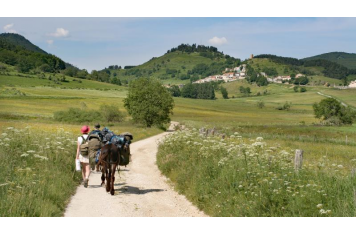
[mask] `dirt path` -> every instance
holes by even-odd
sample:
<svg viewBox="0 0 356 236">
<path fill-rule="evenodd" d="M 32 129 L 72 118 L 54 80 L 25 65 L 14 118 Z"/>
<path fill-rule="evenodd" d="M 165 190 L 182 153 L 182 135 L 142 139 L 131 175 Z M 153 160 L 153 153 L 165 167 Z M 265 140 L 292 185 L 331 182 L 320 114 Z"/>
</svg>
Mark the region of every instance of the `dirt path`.
<svg viewBox="0 0 356 236">
<path fill-rule="evenodd" d="M 84 216 L 118 216 L 127 217 L 136 216 L 145 217 L 150 216 L 161 217 L 167 217 L 178 216 L 183 217 L 191 216 L 198 217 L 206 215 L 194 206 L 183 196 L 174 191 L 167 183 L 167 179 L 161 175 L 156 164 L 157 142 L 160 138 L 164 137 L 167 133 L 163 133 L 131 144 L 132 161 L 129 166 L 121 168 L 120 175 L 116 175 L 115 186 L 115 197 L 105 192 L 105 188 L 100 186 L 101 180 L 101 173 L 92 172 L 89 182 L 88 188 L 84 188 L 83 185 L 79 186 L 76 193 L 72 198 L 68 206 L 64 215 L 65 217 Z"/>
</svg>

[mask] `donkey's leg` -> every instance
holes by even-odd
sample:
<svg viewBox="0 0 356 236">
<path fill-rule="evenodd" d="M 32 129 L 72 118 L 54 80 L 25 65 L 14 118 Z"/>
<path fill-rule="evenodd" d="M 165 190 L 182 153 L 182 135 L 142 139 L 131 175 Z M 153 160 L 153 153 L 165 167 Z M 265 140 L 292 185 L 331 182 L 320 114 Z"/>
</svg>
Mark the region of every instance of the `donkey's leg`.
<svg viewBox="0 0 356 236">
<path fill-rule="evenodd" d="M 110 169 L 112 169 L 111 184 L 111 195 L 114 195 L 115 190 L 114 189 L 115 178 L 116 164 L 112 164 L 112 168 Z"/>
<path fill-rule="evenodd" d="M 106 191 L 109 192 L 110 192 L 111 188 L 111 164 L 108 164 L 106 179 L 106 184 L 107 182 L 106 187 Z"/>
<path fill-rule="evenodd" d="M 106 170 L 105 172 L 106 168 L 106 164 L 103 164 L 104 169 L 103 167 L 101 171 L 102 171 L 101 179 L 102 181 L 101 185 L 102 187 L 105 183 L 105 176 L 106 172 L 105 174 Z"/>
</svg>

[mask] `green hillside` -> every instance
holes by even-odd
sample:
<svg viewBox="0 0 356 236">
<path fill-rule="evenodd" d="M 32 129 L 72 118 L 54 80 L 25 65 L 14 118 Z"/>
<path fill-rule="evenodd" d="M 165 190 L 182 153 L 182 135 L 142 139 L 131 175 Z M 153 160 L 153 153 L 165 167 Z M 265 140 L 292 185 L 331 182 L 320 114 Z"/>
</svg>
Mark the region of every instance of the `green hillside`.
<svg viewBox="0 0 356 236">
<path fill-rule="evenodd" d="M 223 54 L 213 47 L 208 47 L 200 45 L 197 46 L 193 44 L 192 46 L 183 44 L 169 51 L 165 54 L 159 57 L 154 57 L 145 63 L 131 68 L 125 66 L 125 69 L 115 66 L 111 66 L 99 72 L 102 76 L 106 76 L 103 72 L 107 74 L 109 79 L 114 83 L 118 80 L 124 83 L 132 79 L 143 77 L 157 78 L 162 80 L 166 84 L 184 84 L 214 74 L 221 74 L 223 70 L 227 67 L 231 68 L 240 65 L 241 61 L 238 59 Z"/>
<path fill-rule="evenodd" d="M 24 37 L 18 34 L 12 33 L 2 33 L 4 34 L 0 34 L 0 40 L 3 40 L 13 44 L 16 45 L 23 47 L 27 50 L 44 54 L 49 54 L 37 46 L 33 44 L 28 40 Z"/>
<path fill-rule="evenodd" d="M 337 63 L 346 67 L 350 69 L 356 69 L 356 53 L 335 52 L 329 52 L 331 53 L 326 53 L 302 59 L 305 60 L 314 60 L 321 59 L 326 60 Z"/>
</svg>

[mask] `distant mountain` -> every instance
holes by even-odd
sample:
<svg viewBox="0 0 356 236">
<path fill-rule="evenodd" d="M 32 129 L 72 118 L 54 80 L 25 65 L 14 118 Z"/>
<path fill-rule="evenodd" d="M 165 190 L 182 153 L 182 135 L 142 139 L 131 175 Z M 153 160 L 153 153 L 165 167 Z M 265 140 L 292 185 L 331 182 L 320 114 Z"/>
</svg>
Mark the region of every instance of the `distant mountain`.
<svg viewBox="0 0 356 236">
<path fill-rule="evenodd" d="M 321 59 L 337 63 L 346 67 L 349 69 L 356 69 L 356 53 L 335 52 L 334 52 L 329 52 L 331 53 L 327 53 L 318 55 L 315 56 L 302 59 L 303 60 L 314 60 Z"/>
<path fill-rule="evenodd" d="M 25 48 L 30 51 L 36 52 L 44 54 L 49 54 L 37 46 L 31 43 L 31 42 L 21 35 L 13 33 L 2 33 L 4 34 L 0 34 L 0 40 L 4 40 L 15 45 L 24 47 Z"/>
</svg>

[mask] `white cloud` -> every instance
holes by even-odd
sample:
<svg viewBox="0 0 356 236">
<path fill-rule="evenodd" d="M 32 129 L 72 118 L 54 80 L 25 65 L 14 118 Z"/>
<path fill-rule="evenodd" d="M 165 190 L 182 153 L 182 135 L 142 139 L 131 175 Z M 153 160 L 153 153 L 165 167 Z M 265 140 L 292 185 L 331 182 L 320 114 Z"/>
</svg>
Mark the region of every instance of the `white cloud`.
<svg viewBox="0 0 356 236">
<path fill-rule="evenodd" d="M 51 36 L 58 37 L 64 37 L 68 36 L 69 32 L 70 31 L 63 29 L 65 28 L 58 28 L 57 27 L 56 32 L 50 34 Z"/>
<path fill-rule="evenodd" d="M 54 41 L 55 40 L 48 40 L 46 41 L 48 45 L 52 45 Z"/>
<path fill-rule="evenodd" d="M 11 28 L 15 25 L 12 23 L 12 24 L 8 24 L 3 27 L 3 30 L 4 28 L 5 32 L 12 33 L 17 33 L 17 31 Z"/>
<path fill-rule="evenodd" d="M 210 39 L 209 38 L 209 43 L 213 45 L 220 45 L 227 44 L 227 39 L 224 37 L 219 38 L 215 36 L 216 37 L 214 37 Z"/>
</svg>

